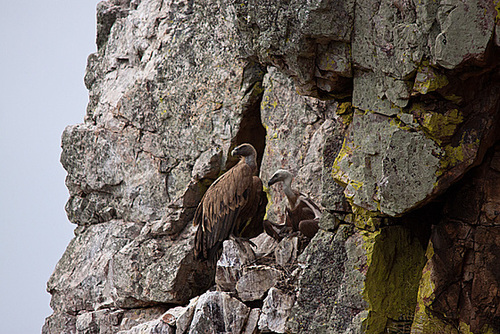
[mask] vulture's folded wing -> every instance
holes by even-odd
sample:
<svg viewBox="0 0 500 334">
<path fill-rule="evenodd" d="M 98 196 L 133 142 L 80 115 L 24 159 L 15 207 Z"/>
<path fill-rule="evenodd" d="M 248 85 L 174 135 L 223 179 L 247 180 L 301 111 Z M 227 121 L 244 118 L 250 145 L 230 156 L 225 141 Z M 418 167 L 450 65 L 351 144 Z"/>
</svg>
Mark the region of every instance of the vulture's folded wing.
<svg viewBox="0 0 500 334">
<path fill-rule="evenodd" d="M 252 184 L 252 170 L 245 164 L 237 164 L 218 179 L 209 187 L 202 199 L 196 211 L 193 222 L 195 225 L 200 224 L 195 237 L 195 255 L 200 258 L 205 259 L 216 260 L 217 253 L 222 246 L 222 242 L 229 237 L 230 234 L 237 231 L 241 213 L 247 207 Z"/>
</svg>

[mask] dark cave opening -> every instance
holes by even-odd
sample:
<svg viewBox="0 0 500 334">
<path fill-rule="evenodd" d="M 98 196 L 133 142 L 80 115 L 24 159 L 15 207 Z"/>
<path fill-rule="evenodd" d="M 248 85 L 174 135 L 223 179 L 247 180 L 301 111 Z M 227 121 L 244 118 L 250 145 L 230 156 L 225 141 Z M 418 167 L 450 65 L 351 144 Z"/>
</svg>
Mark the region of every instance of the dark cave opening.
<svg viewBox="0 0 500 334">
<path fill-rule="evenodd" d="M 249 143 L 257 150 L 257 161 L 258 169 L 257 176 L 260 172 L 260 169 L 266 145 L 266 130 L 261 121 L 261 102 L 263 97 L 264 91 L 262 84 L 264 76 L 267 72 L 265 67 L 256 62 L 249 61 L 243 71 L 242 90 L 247 87 L 243 94 L 239 109 L 241 117 L 237 132 L 231 141 L 231 144 L 227 153 L 227 159 L 222 172 L 226 172 L 238 163 L 238 157 L 231 156 L 230 152 L 239 145 L 245 143 Z M 216 289 L 215 285 L 216 265 L 210 265 L 207 261 L 201 271 L 197 272 L 193 276 L 195 280 L 204 280 L 200 288 L 194 295 L 200 295 L 209 290 Z M 253 302 L 246 302 L 247 306 L 256 307 L 262 307 L 262 301 L 257 301 Z"/>
<path fill-rule="evenodd" d="M 443 212 L 445 201 L 444 195 L 420 208 L 412 211 L 400 218 L 404 226 L 406 226 L 419 241 L 425 252 L 431 235 L 432 226 L 439 224 L 443 217 Z"/>
<path fill-rule="evenodd" d="M 261 104 L 264 91 L 262 84 L 264 76 L 267 72 L 265 67 L 258 63 L 254 62 L 249 62 L 244 69 L 242 87 L 248 87 L 245 92 L 240 108 L 241 112 L 241 121 L 236 136 L 232 139 L 230 149 L 228 153 L 235 147 L 244 143 L 249 143 L 257 150 L 257 163 L 259 171 L 261 165 L 266 144 L 266 130 L 261 121 Z M 224 170 L 228 170 L 235 165 L 238 161 L 237 157 L 233 157 L 228 155 Z"/>
</svg>

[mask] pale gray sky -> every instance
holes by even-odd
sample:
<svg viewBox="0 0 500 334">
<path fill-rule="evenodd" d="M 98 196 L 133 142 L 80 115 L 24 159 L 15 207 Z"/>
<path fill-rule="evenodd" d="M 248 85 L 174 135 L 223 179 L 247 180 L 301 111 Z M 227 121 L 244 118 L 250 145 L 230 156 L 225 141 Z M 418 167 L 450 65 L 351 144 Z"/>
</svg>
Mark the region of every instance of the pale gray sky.
<svg viewBox="0 0 500 334">
<path fill-rule="evenodd" d="M 52 312 L 49 306 L 50 295 L 46 291 L 46 282 L 73 235 L 74 225 L 67 220 L 64 207 L 69 194 L 64 184 L 65 172 L 59 163 L 61 135 L 65 125 L 82 123 L 88 99 L 88 92 L 82 83 L 88 54 L 95 52 L 95 8 L 98 0 L 0 0 L 0 197 L 0 334 L 19 334 L 40 333 L 45 318 Z"/>
</svg>

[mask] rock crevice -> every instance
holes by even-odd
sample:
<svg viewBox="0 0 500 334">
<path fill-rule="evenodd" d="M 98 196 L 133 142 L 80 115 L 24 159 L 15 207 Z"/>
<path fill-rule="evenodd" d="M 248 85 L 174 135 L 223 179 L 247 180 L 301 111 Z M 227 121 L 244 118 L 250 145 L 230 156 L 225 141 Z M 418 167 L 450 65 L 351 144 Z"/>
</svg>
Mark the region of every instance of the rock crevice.
<svg viewBox="0 0 500 334">
<path fill-rule="evenodd" d="M 48 283 L 54 313 L 46 320 L 42 333 L 202 333 L 211 332 L 254 333 L 500 333 L 499 215 L 500 209 L 500 76 L 499 7 L 492 1 L 322 0 L 310 1 L 104 0 L 97 7 L 97 52 L 88 58 L 84 82 L 90 93 L 84 123 L 67 127 L 63 133 L 61 162 L 67 173 L 66 183 L 70 196 L 65 208 L 70 221 L 78 227 Z M 194 259 L 192 250 L 195 230 L 191 223 L 194 212 L 208 186 L 237 162 L 230 151 L 241 143 L 250 142 L 258 151 L 259 175 L 265 184 L 277 169 L 288 169 L 294 176 L 293 185 L 321 205 L 320 231 L 310 240 L 301 235 L 287 235 L 279 244 L 263 234 L 254 239 L 255 247 L 226 241 L 216 269 Z M 266 190 L 269 202 L 266 218 L 274 223 L 284 224 L 286 199 L 279 184 Z"/>
</svg>

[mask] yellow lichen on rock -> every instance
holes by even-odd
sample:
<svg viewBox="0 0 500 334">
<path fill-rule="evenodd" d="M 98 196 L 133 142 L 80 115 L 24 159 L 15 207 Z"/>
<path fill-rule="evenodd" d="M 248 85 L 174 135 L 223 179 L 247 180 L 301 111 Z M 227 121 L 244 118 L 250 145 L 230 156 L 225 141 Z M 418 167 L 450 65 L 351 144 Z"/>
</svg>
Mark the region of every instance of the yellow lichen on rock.
<svg viewBox="0 0 500 334">
<path fill-rule="evenodd" d="M 350 203 L 354 214 L 354 224 L 358 229 L 372 231 L 372 232 L 376 231 L 380 227 L 382 219 L 377 212 L 372 212 Z"/>
<path fill-rule="evenodd" d="M 340 166 L 342 163 L 346 163 L 347 157 L 352 154 L 352 148 L 348 145 L 348 141 L 345 137 L 341 149 L 334 161 L 332 168 L 332 176 L 334 180 L 338 182 L 343 186 L 347 186 L 349 182 L 349 178 L 347 174 L 343 172 Z"/>
<path fill-rule="evenodd" d="M 271 207 L 272 207 L 273 203 L 272 196 L 270 192 L 270 188 L 263 184 L 263 190 L 265 193 L 268 201 L 266 207 L 266 212 L 264 218 L 264 219 L 268 219 L 268 212 Z"/>
<path fill-rule="evenodd" d="M 444 155 L 440 162 L 442 168 L 438 172 L 439 175 L 443 173 L 446 170 L 448 170 L 462 163 L 467 160 L 473 159 L 477 153 L 477 148 L 481 144 L 479 139 L 471 143 L 466 143 L 463 137 L 457 146 L 454 146 L 450 144 L 444 147 L 445 154 Z"/>
<path fill-rule="evenodd" d="M 435 112 L 428 112 L 423 115 L 422 126 L 425 132 L 433 139 L 440 145 L 444 140 L 449 138 L 453 136 L 458 126 L 462 123 L 464 119 L 462 114 L 456 109 L 452 109 L 443 114 Z"/>
<path fill-rule="evenodd" d="M 409 230 L 401 226 L 388 226 L 373 232 L 366 231 L 362 233 L 367 260 L 367 271 L 362 295 L 369 305 L 368 309 L 369 314 L 362 324 L 366 333 L 379 333 L 386 332 L 387 326 L 398 321 L 406 330 L 410 328 L 416 304 L 416 296 L 422 271 L 425 261 L 424 252 L 418 240 L 411 234 Z"/>
<path fill-rule="evenodd" d="M 353 110 L 351 102 L 344 102 L 339 105 L 336 111 L 337 115 L 339 115 L 345 125 L 349 125 L 352 121 L 353 117 Z"/>
<path fill-rule="evenodd" d="M 419 67 L 415 80 L 413 88 L 414 91 L 421 94 L 426 94 L 430 92 L 435 91 L 441 88 L 446 86 L 449 82 L 446 76 L 441 74 L 437 72 L 431 67 L 425 64 Z"/>
<path fill-rule="evenodd" d="M 434 315 L 430 308 L 431 305 L 435 298 L 435 285 L 432 279 L 432 263 L 430 262 L 434 255 L 434 249 L 432 243 L 429 243 L 425 255 L 427 262 L 422 272 L 417 295 L 417 302 L 415 310 L 414 319 L 412 326 L 412 333 L 447 334 L 458 334 L 457 330 Z"/>
</svg>

